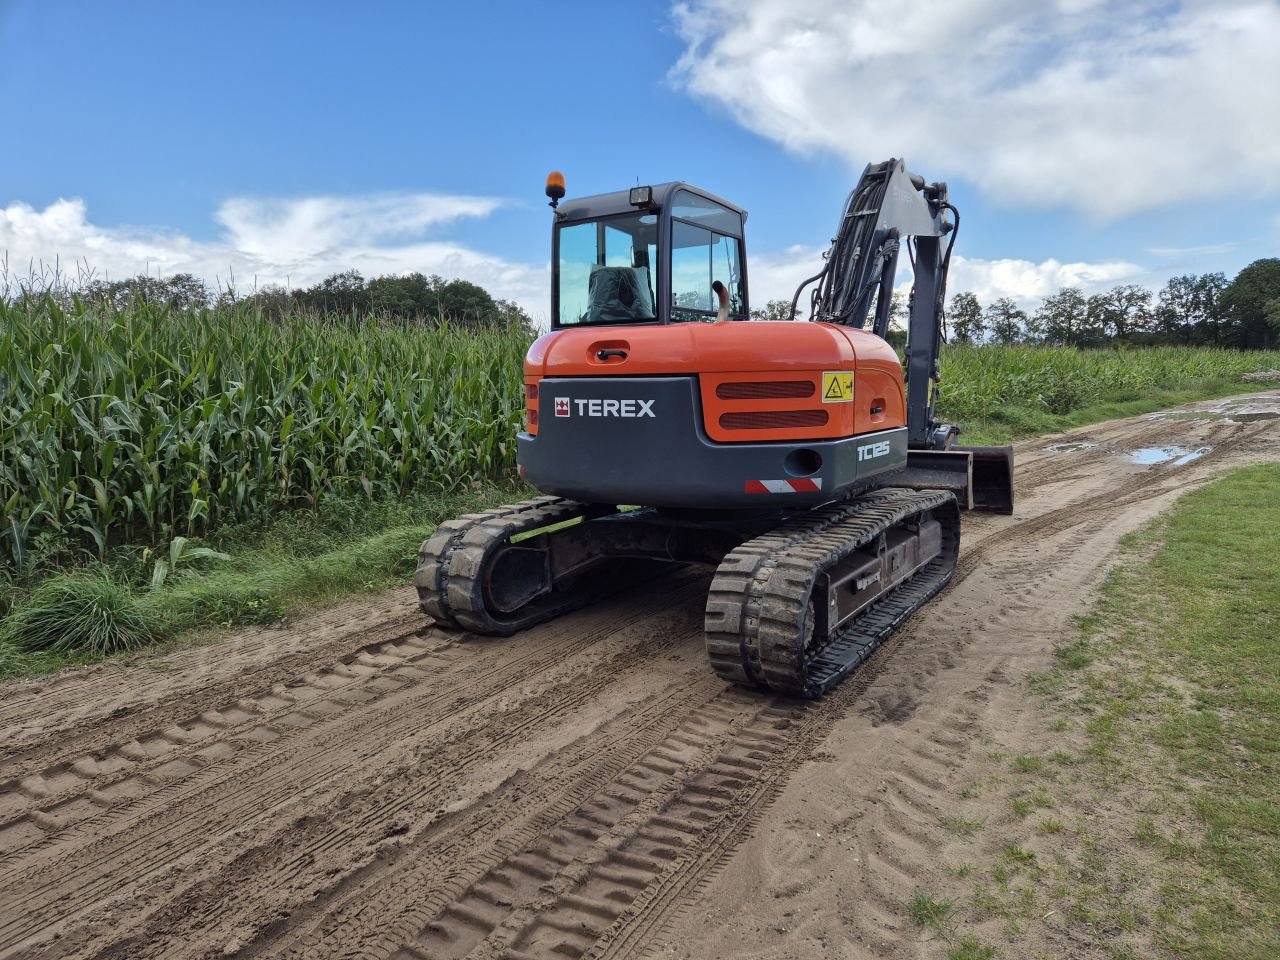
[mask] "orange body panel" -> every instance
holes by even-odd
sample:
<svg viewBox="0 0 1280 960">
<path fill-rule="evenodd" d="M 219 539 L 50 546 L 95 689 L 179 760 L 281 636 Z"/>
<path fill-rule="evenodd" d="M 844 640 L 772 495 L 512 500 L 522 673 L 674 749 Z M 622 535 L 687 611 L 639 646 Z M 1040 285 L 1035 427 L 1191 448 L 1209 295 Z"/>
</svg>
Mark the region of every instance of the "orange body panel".
<svg viewBox="0 0 1280 960">
<path fill-rule="evenodd" d="M 626 327 L 562 328 L 544 335 L 531 346 L 523 366 L 530 433 L 537 433 L 537 383 L 542 377 L 698 376 L 707 436 L 718 442 L 787 441 L 838 438 L 906 425 L 906 410 L 902 368 L 895 351 L 882 339 L 867 331 L 821 323 L 755 321 Z M 853 401 L 831 402 L 823 400 L 823 373 L 853 372 Z M 622 351 L 626 356 L 598 357 L 601 350 Z"/>
</svg>

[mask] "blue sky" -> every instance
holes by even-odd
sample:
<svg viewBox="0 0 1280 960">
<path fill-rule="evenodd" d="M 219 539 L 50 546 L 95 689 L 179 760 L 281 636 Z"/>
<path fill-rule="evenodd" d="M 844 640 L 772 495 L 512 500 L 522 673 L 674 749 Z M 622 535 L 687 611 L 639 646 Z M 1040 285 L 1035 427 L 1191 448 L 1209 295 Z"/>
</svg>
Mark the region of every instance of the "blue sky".
<svg viewBox="0 0 1280 960">
<path fill-rule="evenodd" d="M 0 242 L 13 273 L 55 256 L 111 275 L 188 270 L 219 280 L 304 283 L 351 264 L 371 274 L 415 269 L 467 276 L 545 316 L 548 215 L 540 190 L 547 169 L 560 168 L 578 195 L 673 179 L 690 180 L 748 207 L 754 302 L 783 294 L 815 265 L 862 163 L 898 154 L 929 179 L 947 179 L 964 218 L 952 288 L 1033 301 L 1067 282 L 1093 288 L 1129 281 L 1157 286 L 1172 273 L 1236 269 L 1280 249 L 1280 5 L 1274 2 L 1104 3 L 1070 0 L 1031 5 L 1004 0 L 850 0 L 692 0 L 686 4 L 488 3 L 104 3 L 0 0 L 0 78 L 10 139 L 0 156 Z"/>
</svg>

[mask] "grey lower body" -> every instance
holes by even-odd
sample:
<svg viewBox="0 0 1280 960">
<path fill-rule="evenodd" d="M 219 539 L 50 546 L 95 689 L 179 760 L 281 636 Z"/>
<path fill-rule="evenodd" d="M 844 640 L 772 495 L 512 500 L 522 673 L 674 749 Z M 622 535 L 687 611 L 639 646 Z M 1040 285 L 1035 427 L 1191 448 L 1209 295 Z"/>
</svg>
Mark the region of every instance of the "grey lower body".
<svg viewBox="0 0 1280 960">
<path fill-rule="evenodd" d="M 543 378 L 539 388 L 539 424 L 537 436 L 521 432 L 517 438 L 517 459 L 524 478 L 543 493 L 586 502 L 603 502 L 690 509 L 750 509 L 771 510 L 814 506 L 836 499 L 907 466 L 907 429 L 895 428 L 847 438 L 781 442 L 714 442 L 706 434 L 696 377 L 591 377 L 587 378 Z"/>
</svg>

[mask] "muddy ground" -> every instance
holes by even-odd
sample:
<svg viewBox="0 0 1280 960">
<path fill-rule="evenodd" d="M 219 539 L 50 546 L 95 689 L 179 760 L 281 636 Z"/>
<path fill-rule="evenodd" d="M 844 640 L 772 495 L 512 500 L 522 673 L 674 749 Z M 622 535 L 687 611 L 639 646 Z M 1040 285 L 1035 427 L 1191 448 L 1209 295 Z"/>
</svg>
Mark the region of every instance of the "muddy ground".
<svg viewBox="0 0 1280 960">
<path fill-rule="evenodd" d="M 968 764 L 993 741 L 1012 754 L 1044 724 L 1022 680 L 1044 666 L 1115 554 L 1118 539 L 1223 469 L 1280 455 L 1280 391 L 1195 406 L 1197 412 L 1117 421 L 1019 445 L 1015 516 L 967 516 L 956 581 L 825 702 L 810 705 L 725 686 L 705 668 L 700 630 L 707 573 L 685 570 L 506 642 L 440 633 L 419 616 L 409 590 L 346 604 L 285 628 L 245 631 L 219 644 L 62 674 L 0 690 L 0 957 L 743 957 L 940 957 L 946 952 L 907 921 L 906 901 L 940 871 L 952 838 L 937 823 Z M 1126 456 L 1142 448 L 1174 448 L 1150 464 Z"/>
</svg>

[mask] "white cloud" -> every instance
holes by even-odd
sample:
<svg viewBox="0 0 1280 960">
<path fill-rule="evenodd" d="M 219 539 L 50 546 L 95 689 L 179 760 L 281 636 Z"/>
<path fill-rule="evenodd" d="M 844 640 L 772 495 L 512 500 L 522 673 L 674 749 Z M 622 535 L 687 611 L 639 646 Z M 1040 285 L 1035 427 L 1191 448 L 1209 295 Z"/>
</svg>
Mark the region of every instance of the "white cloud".
<svg viewBox="0 0 1280 960">
<path fill-rule="evenodd" d="M 1235 242 L 1225 242 L 1225 243 L 1201 245 L 1188 247 L 1155 247 L 1147 248 L 1147 252 L 1154 256 L 1165 258 L 1197 257 L 1228 253 L 1234 250 L 1239 244 Z"/>
<path fill-rule="evenodd" d="M 1124 283 L 1150 283 L 1150 275 L 1143 267 L 1126 261 L 1062 262 L 1052 258 L 1039 262 L 1017 259 L 974 259 L 955 255 L 952 259 L 948 281 L 948 295 L 961 291 L 972 291 L 984 305 L 1002 297 L 1011 297 L 1026 309 L 1033 309 L 1045 297 L 1064 287 L 1077 287 L 1087 295 Z M 779 252 L 753 255 L 749 265 L 752 308 L 761 308 L 770 300 L 790 301 L 799 283 L 818 272 L 823 265 L 822 250 L 797 245 Z M 899 264 L 896 286 L 905 292 L 911 285 L 911 268 L 903 257 Z M 809 286 L 802 297 L 796 313 L 802 317 L 808 315 Z"/>
<path fill-rule="evenodd" d="M 90 220 L 83 199 L 59 200 L 40 210 L 19 201 L 0 209 L 0 255 L 7 254 L 10 275 L 25 276 L 31 266 L 59 264 L 65 276 L 86 265 L 99 277 L 120 278 L 145 273 L 156 275 L 191 273 L 224 288 L 232 279 L 240 291 L 273 284 L 306 287 L 337 271 L 355 268 L 367 277 L 416 271 L 476 282 L 498 297 L 519 302 L 535 319 L 546 317 L 547 268 L 515 262 L 445 240 L 423 239 L 423 234 L 464 217 L 485 217 L 500 205 L 496 199 L 425 194 L 381 195 L 284 199 L 235 198 L 220 205 L 213 218 L 224 228 L 219 239 L 203 243 L 181 233 L 152 228 L 99 226 Z"/>
<path fill-rule="evenodd" d="M 899 155 L 932 180 L 962 175 L 1005 203 L 1068 204 L 1103 219 L 1192 199 L 1239 192 L 1273 193 L 1280 189 L 1280 139 L 1273 131 L 1280 109 L 1280 5 L 1270 0 L 1192 0 L 1173 6 L 1158 0 L 1113 4 L 1084 0 L 1026 3 L 1015 0 L 919 0 L 910 7 L 873 0 L 689 0 L 674 7 L 677 25 L 688 46 L 672 77 L 693 93 L 724 105 L 741 124 L 798 152 L 822 149 L 844 156 L 855 166 Z"/>
<path fill-rule="evenodd" d="M 802 245 L 794 245 L 781 251 L 769 253 L 752 253 L 748 259 L 748 276 L 750 303 L 753 309 L 762 309 L 770 301 L 783 301 L 790 302 L 799 284 L 820 271 L 825 263 L 821 256 L 825 249 L 812 248 Z M 797 308 L 797 316 L 807 316 L 810 286 L 805 292 Z"/>
<path fill-rule="evenodd" d="M 1076 287 L 1087 295 L 1124 283 L 1144 282 L 1148 275 L 1145 268 L 1126 261 L 1062 262 L 1052 258 L 1039 262 L 1017 259 L 1000 259 L 992 260 L 970 259 L 957 255 L 952 258 L 948 287 L 950 292 L 972 291 L 984 305 L 1002 297 L 1011 297 L 1025 308 L 1034 307 L 1044 298 L 1066 287 Z"/>
<path fill-rule="evenodd" d="M 421 240 L 420 233 L 466 216 L 483 217 L 498 205 L 486 198 L 418 196 L 229 200 L 214 214 L 224 233 L 212 242 L 201 242 L 179 232 L 131 227 L 107 228 L 92 223 L 83 200 L 59 200 L 40 210 L 19 202 L 0 209 L 0 256 L 7 252 L 9 276 L 25 277 L 30 264 L 59 265 L 64 274 L 73 276 L 85 264 L 100 278 L 191 273 L 225 287 L 232 278 L 241 292 L 272 284 L 306 287 L 337 271 L 355 268 L 367 277 L 416 271 L 472 280 L 496 296 L 516 301 L 545 327 L 549 278 L 547 267 L 512 261 L 446 240 Z M 1063 286 L 1078 286 L 1088 294 L 1121 282 L 1151 282 L 1143 268 L 1124 261 L 1078 262 L 973 259 L 953 256 L 949 290 L 972 290 L 984 304 L 1008 295 L 1028 308 Z M 753 254 L 749 264 L 752 304 L 761 308 L 770 300 L 790 301 L 799 283 L 822 269 L 824 248 L 795 245 L 778 251 Z M 910 283 L 905 258 L 900 265 L 899 286 Z M 808 290 L 798 309 L 807 315 Z"/>
</svg>

